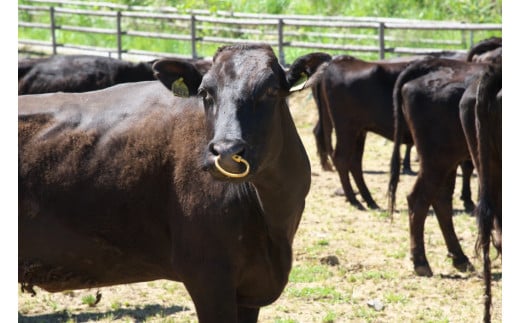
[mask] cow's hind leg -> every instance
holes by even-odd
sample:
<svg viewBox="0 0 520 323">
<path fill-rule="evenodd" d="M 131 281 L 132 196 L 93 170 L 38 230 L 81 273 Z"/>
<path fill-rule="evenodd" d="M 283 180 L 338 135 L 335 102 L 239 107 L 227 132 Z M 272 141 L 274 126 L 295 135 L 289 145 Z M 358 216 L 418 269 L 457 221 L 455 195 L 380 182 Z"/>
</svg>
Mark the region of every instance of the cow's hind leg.
<svg viewBox="0 0 520 323">
<path fill-rule="evenodd" d="M 453 266 L 463 272 L 470 271 L 474 271 L 474 268 L 465 254 L 462 249 L 454 229 L 453 220 L 453 213 L 452 200 L 455 183 L 456 173 L 456 168 L 445 177 L 446 179 L 440 187 L 438 194 L 432 203 L 440 227 L 448 250 L 448 255 L 452 260 Z"/>
<path fill-rule="evenodd" d="M 402 163 L 402 173 L 408 175 L 416 175 L 416 173 L 412 171 L 411 166 L 411 150 L 413 145 L 409 144 L 406 144 L 406 148 L 404 157 Z"/>
<path fill-rule="evenodd" d="M 463 201 L 465 212 L 472 213 L 475 207 L 475 205 L 471 197 L 471 190 L 470 186 L 471 182 L 471 178 L 474 168 L 474 166 L 471 160 L 466 160 L 462 162 L 461 161 L 460 165 L 462 172 L 462 186 L 460 199 Z"/>
<path fill-rule="evenodd" d="M 333 154 L 333 162 L 335 167 L 338 172 L 340 179 L 347 201 L 352 205 L 357 208 L 361 210 L 365 210 L 364 206 L 357 200 L 355 194 L 351 185 L 349 176 L 349 172 L 351 168 L 352 160 L 352 156 L 354 149 L 354 145 L 353 138 L 355 138 L 355 133 L 349 133 L 342 137 L 338 132 L 337 137 L 336 149 Z"/>
<path fill-rule="evenodd" d="M 415 273 L 419 276 L 431 277 L 433 274 L 425 254 L 424 237 L 424 227 L 426 218 L 430 203 L 428 187 L 421 173 L 420 173 L 416 181 L 411 193 L 407 196 L 409 215 L 410 243 L 410 247 L 411 259 L 414 265 Z"/>
<path fill-rule="evenodd" d="M 351 173 L 353 177 L 361 195 L 367 204 L 370 209 L 379 209 L 379 207 L 372 197 L 365 182 L 363 177 L 362 166 L 362 159 L 364 150 L 364 146 L 366 138 L 366 132 L 362 132 L 356 137 L 355 148 L 352 157 L 351 169 Z"/>
</svg>

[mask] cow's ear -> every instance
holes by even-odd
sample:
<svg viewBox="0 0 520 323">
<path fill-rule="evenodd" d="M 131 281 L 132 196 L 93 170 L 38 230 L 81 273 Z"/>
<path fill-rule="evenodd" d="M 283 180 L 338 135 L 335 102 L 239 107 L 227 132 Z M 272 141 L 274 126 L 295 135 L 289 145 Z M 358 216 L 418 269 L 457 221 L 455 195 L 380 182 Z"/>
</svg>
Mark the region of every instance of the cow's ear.
<svg viewBox="0 0 520 323">
<path fill-rule="evenodd" d="M 289 69 L 286 74 L 290 89 L 291 92 L 301 90 L 310 86 L 314 83 L 315 75 L 322 65 L 326 65 L 323 63 L 329 62 L 332 58 L 329 54 L 320 52 L 315 52 L 300 57 L 296 59 Z"/>
<path fill-rule="evenodd" d="M 177 96 L 186 97 L 196 95 L 197 91 L 202 79 L 202 75 L 192 63 L 185 61 L 174 59 L 161 59 L 153 64 L 154 74 L 157 79 Z"/>
<path fill-rule="evenodd" d="M 300 77 L 294 81 L 289 85 L 291 86 L 289 92 L 293 92 L 302 90 L 302 89 L 306 88 L 306 84 L 308 80 L 309 77 L 308 76 L 306 73 L 302 72 L 301 74 L 300 72 Z"/>
</svg>

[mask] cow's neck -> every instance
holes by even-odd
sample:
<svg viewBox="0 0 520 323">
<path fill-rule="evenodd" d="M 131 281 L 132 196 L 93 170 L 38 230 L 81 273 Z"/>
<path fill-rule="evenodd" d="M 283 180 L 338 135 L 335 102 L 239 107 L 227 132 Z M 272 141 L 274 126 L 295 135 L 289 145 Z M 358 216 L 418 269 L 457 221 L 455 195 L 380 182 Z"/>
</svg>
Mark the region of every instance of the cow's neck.
<svg viewBox="0 0 520 323">
<path fill-rule="evenodd" d="M 282 109 L 283 125 L 282 146 L 281 152 L 271 166 L 263 171 L 253 182 L 257 192 L 263 210 L 266 223 L 268 226 L 271 238 L 277 240 L 286 240 L 291 244 L 303 211 L 306 196 L 310 186 L 310 164 L 306 152 L 297 132 L 287 106 Z"/>
</svg>

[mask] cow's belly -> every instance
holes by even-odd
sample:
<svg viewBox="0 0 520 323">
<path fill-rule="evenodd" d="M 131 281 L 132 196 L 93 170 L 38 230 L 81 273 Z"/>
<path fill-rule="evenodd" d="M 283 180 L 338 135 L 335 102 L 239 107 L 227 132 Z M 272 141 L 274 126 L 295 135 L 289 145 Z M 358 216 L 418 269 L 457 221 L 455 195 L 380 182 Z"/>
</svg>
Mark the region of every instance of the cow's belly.
<svg viewBox="0 0 520 323">
<path fill-rule="evenodd" d="M 50 292 L 78 289 L 91 288 L 163 279 L 177 280 L 174 269 L 168 261 L 167 252 L 163 244 L 164 256 L 157 252 L 156 241 L 150 238 L 150 245 L 140 245 L 130 248 L 127 243 L 120 245 L 109 236 L 105 237 L 101 235 L 89 235 L 77 230 L 72 230 L 55 219 L 47 217 L 44 224 L 37 218 L 21 216 L 19 220 L 18 262 L 20 283 L 38 286 Z"/>
</svg>

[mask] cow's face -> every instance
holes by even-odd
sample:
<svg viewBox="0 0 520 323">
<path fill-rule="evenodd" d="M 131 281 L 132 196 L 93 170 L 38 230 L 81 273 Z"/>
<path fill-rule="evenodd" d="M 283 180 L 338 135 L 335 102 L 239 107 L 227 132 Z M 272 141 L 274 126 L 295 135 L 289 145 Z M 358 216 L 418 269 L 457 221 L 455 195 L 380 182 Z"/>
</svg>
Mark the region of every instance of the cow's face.
<svg viewBox="0 0 520 323">
<path fill-rule="evenodd" d="M 204 158 L 204 169 L 208 170 L 215 178 L 233 181 L 242 181 L 249 180 L 268 166 L 281 153 L 284 133 L 284 118 L 282 114 L 288 115 L 286 99 L 293 84 L 299 81 L 294 77 L 289 77 L 289 81 L 270 47 L 263 45 L 238 45 L 220 48 L 214 57 L 212 67 L 202 76 L 192 76 L 197 73 L 192 64 L 180 75 L 178 65 L 174 68 L 171 60 L 156 63 L 154 67 L 160 80 L 177 95 L 185 96 L 197 94 L 203 102 L 206 118 L 208 144 Z M 171 71 L 178 73 L 172 78 Z"/>
</svg>

